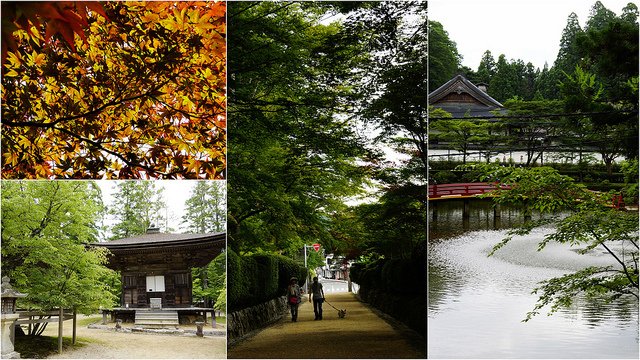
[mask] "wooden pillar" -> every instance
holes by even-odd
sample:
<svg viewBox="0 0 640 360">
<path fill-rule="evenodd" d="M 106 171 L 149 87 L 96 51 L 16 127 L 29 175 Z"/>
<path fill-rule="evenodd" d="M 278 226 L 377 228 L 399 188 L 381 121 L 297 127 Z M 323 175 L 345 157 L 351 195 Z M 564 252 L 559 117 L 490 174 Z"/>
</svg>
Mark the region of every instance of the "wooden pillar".
<svg viewBox="0 0 640 360">
<path fill-rule="evenodd" d="M 524 219 L 525 221 L 529 221 L 532 219 L 530 206 L 529 205 L 529 201 L 528 199 L 524 201 Z"/>
<path fill-rule="evenodd" d="M 77 314 L 75 308 L 73 311 L 73 323 L 72 340 L 72 344 L 75 345 L 76 341 L 76 332 L 77 318 Z"/>
<path fill-rule="evenodd" d="M 64 311 L 62 307 L 61 308 L 60 306 L 58 315 L 59 319 L 58 324 L 59 327 L 58 332 L 58 353 L 62 354 L 63 342 L 63 329 Z"/>
<path fill-rule="evenodd" d="M 212 322 L 211 320 L 212 324 L 212 328 L 217 328 L 215 313 L 215 311 L 213 308 L 211 312 Z"/>
<path fill-rule="evenodd" d="M 501 209 L 499 204 L 497 204 L 494 206 L 493 229 L 496 230 L 500 229 L 501 225 Z"/>
<path fill-rule="evenodd" d="M 432 208 L 432 219 L 434 222 L 437 221 L 438 217 L 438 211 L 437 202 L 433 201 L 429 203 L 431 208 Z"/>
<path fill-rule="evenodd" d="M 470 200 L 468 199 L 464 199 L 463 202 L 463 218 L 469 219 L 470 215 Z"/>
</svg>

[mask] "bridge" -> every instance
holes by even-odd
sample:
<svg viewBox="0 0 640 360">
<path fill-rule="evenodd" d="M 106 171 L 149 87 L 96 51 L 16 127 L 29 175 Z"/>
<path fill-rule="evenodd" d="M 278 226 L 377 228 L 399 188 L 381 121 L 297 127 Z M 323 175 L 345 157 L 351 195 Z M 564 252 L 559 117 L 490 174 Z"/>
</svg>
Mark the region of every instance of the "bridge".
<svg viewBox="0 0 640 360">
<path fill-rule="evenodd" d="M 441 184 L 429 185 L 429 192 L 428 199 L 429 201 L 440 200 L 444 200 L 465 199 L 488 193 L 495 191 L 498 187 L 503 190 L 507 190 L 511 187 L 503 184 L 499 185 L 496 183 L 454 183 L 450 184 Z"/>
<path fill-rule="evenodd" d="M 481 195 L 488 194 L 498 189 L 505 190 L 511 189 L 511 186 L 505 184 L 491 183 L 462 183 L 440 184 L 429 185 L 429 192 L 428 199 L 431 203 L 433 210 L 433 219 L 437 220 L 437 206 L 435 201 L 444 200 L 463 200 L 464 204 L 463 214 L 463 218 L 469 218 L 469 201 L 473 198 L 477 198 Z M 620 210 L 625 210 L 630 208 L 625 206 L 621 195 L 614 195 L 612 201 L 608 206 Z M 500 207 L 496 204 L 494 207 L 494 218 L 500 218 Z M 526 210 L 525 217 L 530 217 L 530 213 Z"/>
<path fill-rule="evenodd" d="M 433 220 L 437 220 L 438 215 L 437 204 L 435 201 L 446 200 L 463 200 L 464 207 L 463 210 L 463 219 L 468 220 L 470 213 L 470 207 L 469 203 L 472 198 L 476 198 L 480 195 L 487 194 L 498 189 L 507 190 L 512 187 L 504 184 L 492 183 L 479 183 L 462 183 L 440 184 L 429 185 L 429 192 L 428 199 L 431 205 Z M 500 219 L 500 208 L 498 204 L 494 208 L 494 219 Z"/>
</svg>

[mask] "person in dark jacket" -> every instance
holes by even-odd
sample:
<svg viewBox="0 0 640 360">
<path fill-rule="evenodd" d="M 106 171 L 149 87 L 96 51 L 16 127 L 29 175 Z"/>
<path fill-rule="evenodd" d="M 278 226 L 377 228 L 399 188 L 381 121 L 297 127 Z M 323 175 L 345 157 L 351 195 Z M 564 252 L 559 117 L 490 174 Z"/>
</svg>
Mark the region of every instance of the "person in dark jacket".
<svg viewBox="0 0 640 360">
<path fill-rule="evenodd" d="M 323 288 L 322 284 L 318 282 L 318 277 L 314 277 L 311 286 L 311 290 L 309 294 L 309 301 L 313 300 L 315 319 L 313 320 L 322 320 L 322 304 L 324 301 L 324 295 Z"/>
</svg>

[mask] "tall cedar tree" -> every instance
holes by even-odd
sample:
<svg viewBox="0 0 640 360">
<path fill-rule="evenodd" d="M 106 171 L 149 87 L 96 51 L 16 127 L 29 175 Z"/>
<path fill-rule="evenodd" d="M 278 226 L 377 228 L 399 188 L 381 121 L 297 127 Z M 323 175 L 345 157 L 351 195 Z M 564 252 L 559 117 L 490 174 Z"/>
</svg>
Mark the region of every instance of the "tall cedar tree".
<svg viewBox="0 0 640 360">
<path fill-rule="evenodd" d="M 166 205 L 162 197 L 162 189 L 158 188 L 155 182 L 151 181 L 124 181 L 117 183 L 113 203 L 108 206 L 108 213 L 114 217 L 116 222 L 111 228 L 111 240 L 119 239 L 143 234 L 152 226 L 162 227 L 164 225 Z"/>
</svg>

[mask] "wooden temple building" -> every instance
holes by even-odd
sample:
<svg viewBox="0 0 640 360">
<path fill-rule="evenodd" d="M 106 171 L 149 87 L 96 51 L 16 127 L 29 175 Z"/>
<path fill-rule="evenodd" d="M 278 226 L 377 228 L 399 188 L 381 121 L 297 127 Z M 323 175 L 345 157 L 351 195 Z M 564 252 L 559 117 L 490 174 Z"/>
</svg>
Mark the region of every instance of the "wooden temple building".
<svg viewBox="0 0 640 360">
<path fill-rule="evenodd" d="M 119 307 L 105 311 L 111 314 L 112 320 L 121 319 L 126 322 L 135 321 L 136 324 L 161 326 L 191 323 L 199 318 L 206 321 L 208 313 L 215 316 L 213 307 L 196 307 L 193 300 L 191 269 L 205 266 L 225 249 L 226 241 L 226 233 L 195 234 L 176 234 L 160 233 L 158 228 L 150 228 L 146 234 L 102 243 L 95 243 L 91 246 L 107 248 L 110 252 L 108 267 L 121 272 L 122 292 Z"/>
<path fill-rule="evenodd" d="M 453 78 L 429 94 L 428 99 L 429 105 L 436 107 L 451 113 L 453 118 L 472 117 L 488 117 L 495 116 L 493 112 L 497 111 L 501 112 L 505 110 L 502 104 L 490 96 L 487 92 L 487 85 L 483 83 L 475 85 L 462 75 L 458 75 Z"/>
</svg>

